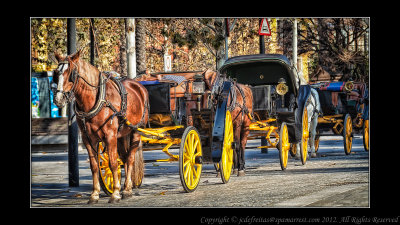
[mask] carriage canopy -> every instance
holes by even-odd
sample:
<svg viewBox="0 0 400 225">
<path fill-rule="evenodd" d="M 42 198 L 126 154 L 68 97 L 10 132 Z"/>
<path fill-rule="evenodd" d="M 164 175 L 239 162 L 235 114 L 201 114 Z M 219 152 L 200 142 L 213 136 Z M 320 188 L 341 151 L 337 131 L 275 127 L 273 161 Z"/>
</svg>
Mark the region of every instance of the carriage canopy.
<svg viewBox="0 0 400 225">
<path fill-rule="evenodd" d="M 220 72 L 227 75 L 228 77 L 236 79 L 238 83 L 253 85 L 251 86 L 264 85 L 271 85 L 278 84 L 279 78 L 284 78 L 289 88 L 289 92 L 294 93 L 296 97 L 298 94 L 298 85 L 296 81 L 297 74 L 287 57 L 280 54 L 257 54 L 253 55 L 246 55 L 229 58 L 220 69 Z"/>
</svg>

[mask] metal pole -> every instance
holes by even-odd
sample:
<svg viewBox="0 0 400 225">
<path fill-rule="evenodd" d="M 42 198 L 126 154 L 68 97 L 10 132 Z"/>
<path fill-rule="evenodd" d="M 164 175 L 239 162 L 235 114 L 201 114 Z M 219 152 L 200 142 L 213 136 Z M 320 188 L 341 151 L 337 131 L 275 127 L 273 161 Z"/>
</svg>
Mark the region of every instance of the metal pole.
<svg viewBox="0 0 400 225">
<path fill-rule="evenodd" d="M 68 111 L 68 161 L 69 183 L 69 187 L 79 187 L 79 171 L 78 148 L 78 128 L 76 120 L 74 113 L 73 106 L 74 102 L 69 103 L 67 113 Z M 76 30 L 75 19 L 67 18 L 67 51 L 68 55 L 76 52 Z"/>
<path fill-rule="evenodd" d="M 293 45 L 292 43 L 293 49 L 293 64 L 297 71 L 298 71 L 297 60 L 297 21 L 295 17 L 293 25 L 293 43 L 292 41 Z"/>
<path fill-rule="evenodd" d="M 259 48 L 260 54 L 265 54 L 265 44 L 264 35 L 259 35 Z M 268 145 L 268 141 L 264 138 L 261 138 L 261 146 L 266 146 Z M 261 148 L 261 153 L 268 153 L 268 148 Z M 260 27 L 262 22 L 262 18 L 260 18 L 259 21 L 259 27 Z"/>
<path fill-rule="evenodd" d="M 261 54 L 265 54 L 265 46 L 264 35 L 259 35 L 259 43 L 260 49 L 259 47 L 260 53 Z M 261 26 L 262 20 L 262 18 L 260 18 L 259 21 L 259 26 Z"/>
<path fill-rule="evenodd" d="M 229 31 L 230 27 L 229 26 L 229 22 L 228 18 L 225 18 L 225 60 L 229 59 L 228 58 L 228 43 Z"/>
</svg>

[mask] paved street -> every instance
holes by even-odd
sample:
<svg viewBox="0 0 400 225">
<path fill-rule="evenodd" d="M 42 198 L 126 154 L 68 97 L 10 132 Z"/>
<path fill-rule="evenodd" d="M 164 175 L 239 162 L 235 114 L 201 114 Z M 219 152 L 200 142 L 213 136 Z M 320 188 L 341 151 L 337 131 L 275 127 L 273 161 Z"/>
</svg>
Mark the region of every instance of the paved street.
<svg viewBox="0 0 400 225">
<path fill-rule="evenodd" d="M 277 149 L 270 149 L 268 154 L 262 154 L 258 148 L 260 140 L 249 141 L 246 150 L 246 176 L 242 177 L 232 176 L 228 184 L 223 184 L 220 178 L 217 178 L 213 165 L 204 165 L 200 183 L 196 191 L 192 193 L 185 193 L 179 179 L 178 162 L 166 163 L 145 163 L 145 176 L 142 186 L 136 190 L 133 197 L 115 204 L 108 204 L 109 197 L 102 193 L 98 205 L 87 205 L 92 186 L 92 179 L 86 150 L 79 150 L 80 186 L 75 188 L 68 187 L 68 165 L 66 152 L 40 152 L 31 154 L 31 207 L 38 207 L 199 207 L 369 207 L 369 153 L 364 150 L 362 142 L 362 136 L 356 135 L 354 139 L 352 152 L 348 157 L 344 154 L 342 137 L 321 137 L 320 146 L 317 158 L 308 158 L 306 165 L 302 166 L 301 161 L 290 157 L 286 171 L 281 171 Z M 165 158 L 164 154 L 160 151 L 144 152 L 145 159 Z M 179 153 L 177 149 L 172 151 L 175 154 Z"/>
</svg>

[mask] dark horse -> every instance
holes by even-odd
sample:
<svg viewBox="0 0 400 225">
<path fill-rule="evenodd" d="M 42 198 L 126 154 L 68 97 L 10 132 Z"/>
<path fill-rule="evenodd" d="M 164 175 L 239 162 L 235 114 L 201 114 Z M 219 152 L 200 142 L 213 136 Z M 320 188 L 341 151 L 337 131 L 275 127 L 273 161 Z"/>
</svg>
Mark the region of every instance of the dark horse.
<svg viewBox="0 0 400 225">
<path fill-rule="evenodd" d="M 123 79 L 121 82 L 107 74 L 101 72 L 95 67 L 80 58 L 81 50 L 76 53 L 65 57 L 55 54 L 59 64 L 58 67 L 54 72 L 54 81 L 57 85 L 57 89 L 54 100 L 55 104 L 59 107 L 63 106 L 74 98 L 76 103 L 75 109 L 78 125 L 82 134 L 82 140 L 88 152 L 93 179 L 93 190 L 88 203 L 94 203 L 98 202 L 100 190 L 99 175 L 99 168 L 97 156 L 97 145 L 100 141 L 105 145 L 108 152 L 113 179 L 113 192 L 109 201 L 111 203 L 118 202 L 121 198 L 120 191 L 121 187 L 117 171 L 118 167 L 117 159 L 119 155 L 124 163 L 126 177 L 122 196 L 125 198 L 131 197 L 133 185 L 132 178 L 132 172 L 134 168 L 135 154 L 137 150 L 141 148 L 141 135 L 135 131 L 137 127 L 147 123 L 148 117 L 148 110 L 146 106 L 148 102 L 148 94 L 146 89 L 139 83 L 131 79 Z"/>
<path fill-rule="evenodd" d="M 249 127 L 252 121 L 250 120 L 249 113 L 252 114 L 253 112 L 253 98 L 251 89 L 247 86 L 235 82 L 233 86 L 234 92 L 235 90 L 234 96 L 236 96 L 236 103 L 232 98 L 230 105 L 233 109 L 231 112 L 234 132 L 234 139 L 236 143 L 236 147 L 235 151 L 237 157 L 234 157 L 234 171 L 238 168 L 238 176 L 242 176 L 245 175 L 244 169 L 245 163 L 245 149 L 247 142 L 247 138 L 250 132 Z"/>
<path fill-rule="evenodd" d="M 249 127 L 252 121 L 249 116 L 253 114 L 253 97 L 251 89 L 247 86 L 236 82 L 233 82 L 228 100 L 228 104 L 227 108 L 230 110 L 232 118 L 234 137 L 235 147 L 234 152 L 235 152 L 233 161 L 234 169 L 234 174 L 237 170 L 237 176 L 244 176 L 245 174 L 244 170 L 245 162 L 245 149 L 247 142 L 247 138 L 250 132 Z M 214 104 L 219 93 L 218 92 L 223 82 L 226 78 L 222 75 L 215 72 L 213 72 L 216 77 L 213 81 L 213 85 L 208 85 L 211 91 L 214 100 Z M 212 76 L 207 74 L 212 72 L 207 71 L 205 75 L 206 79 Z"/>
</svg>

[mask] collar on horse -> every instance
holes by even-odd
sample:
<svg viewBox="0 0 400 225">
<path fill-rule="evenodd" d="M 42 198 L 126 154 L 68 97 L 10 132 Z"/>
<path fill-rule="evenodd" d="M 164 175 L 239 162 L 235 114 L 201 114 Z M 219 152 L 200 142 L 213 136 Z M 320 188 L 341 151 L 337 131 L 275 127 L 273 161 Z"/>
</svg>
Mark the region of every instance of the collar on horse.
<svg viewBox="0 0 400 225">
<path fill-rule="evenodd" d="M 82 119 L 90 119 L 97 115 L 103 107 L 106 102 L 107 102 L 105 99 L 106 90 L 105 89 L 106 85 L 105 84 L 108 79 L 101 75 L 101 72 L 99 72 L 99 97 L 95 105 L 89 112 L 79 111 L 77 108 L 77 104 L 74 104 L 75 115 L 79 118 Z"/>
</svg>

